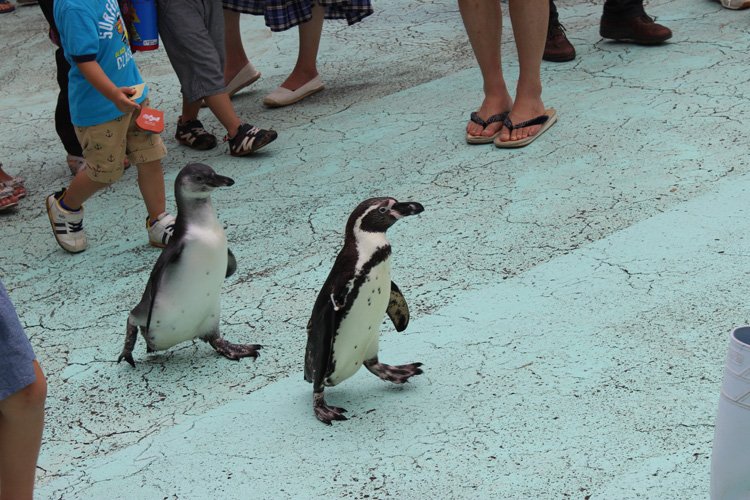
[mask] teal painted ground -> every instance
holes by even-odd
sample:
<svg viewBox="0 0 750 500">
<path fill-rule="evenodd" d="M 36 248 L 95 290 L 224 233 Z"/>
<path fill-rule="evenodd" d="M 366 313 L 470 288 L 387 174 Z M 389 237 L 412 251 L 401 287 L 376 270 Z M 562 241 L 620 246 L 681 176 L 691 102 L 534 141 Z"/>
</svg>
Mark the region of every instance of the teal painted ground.
<svg viewBox="0 0 750 500">
<path fill-rule="evenodd" d="M 282 81 L 296 57 L 296 32 L 270 35 L 259 18 L 243 17 L 246 46 L 264 77 L 234 101 L 247 121 L 278 130 L 280 138 L 260 155 L 240 160 L 226 155 L 226 146 L 201 154 L 179 147 L 172 137 L 179 108 L 178 84 L 162 50 L 136 56 L 143 75 L 153 86 L 152 102 L 168 114 L 166 177 L 169 186 L 184 163 L 200 160 L 238 181 L 213 197 L 240 269 L 223 287 L 223 334 L 231 341 L 264 344 L 259 361 L 227 362 L 202 342 L 184 344 L 163 354 L 147 355 L 142 339 L 135 348 L 136 368 L 114 363 L 122 347 L 128 310 L 138 301 L 158 251 L 148 247 L 134 171 L 86 204 L 90 249 L 74 257 L 55 245 L 44 208 L 44 197 L 70 181 L 52 119 L 56 91 L 52 50 L 39 9 L 28 6 L 0 19 L 5 58 L 0 67 L 1 160 L 10 172 L 25 175 L 30 195 L 16 211 L 0 216 L 0 274 L 11 292 L 49 380 L 48 418 L 38 477 L 38 498 L 488 498 L 707 499 L 711 442 L 729 330 L 750 320 L 747 304 L 750 168 L 747 145 L 749 13 L 724 10 L 711 0 L 652 1 L 648 11 L 675 31 L 674 39 L 664 47 L 635 47 L 602 41 L 598 36 L 599 4 L 561 1 L 561 17 L 579 54 L 572 64 L 543 64 L 546 105 L 557 108 L 560 122 L 530 147 L 514 152 L 464 144 L 464 122 L 480 102 L 480 80 L 454 1 L 383 0 L 375 15 L 351 29 L 338 22 L 325 25 L 320 69 L 328 90 L 292 108 L 266 111 L 259 101 Z M 394 278 L 411 304 L 412 322 L 404 334 L 382 327 L 381 360 L 394 364 L 422 360 L 426 372 L 406 387 L 392 387 L 363 371 L 326 394 L 330 403 L 348 408 L 351 420 L 325 428 L 311 413 L 311 388 L 302 378 L 305 327 L 315 297 L 340 246 L 346 216 L 361 199 L 383 195 L 424 203 L 425 213 L 393 226 Z M 509 81 L 518 73 L 512 43 L 504 51 Z M 204 125 L 221 135 L 217 121 L 205 114 Z"/>
</svg>

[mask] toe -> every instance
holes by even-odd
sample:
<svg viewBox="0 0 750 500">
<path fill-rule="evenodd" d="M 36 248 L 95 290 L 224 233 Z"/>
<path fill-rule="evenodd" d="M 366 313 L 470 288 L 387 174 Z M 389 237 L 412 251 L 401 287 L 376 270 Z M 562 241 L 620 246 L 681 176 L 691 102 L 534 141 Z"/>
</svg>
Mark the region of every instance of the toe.
<svg viewBox="0 0 750 500">
<path fill-rule="evenodd" d="M 481 126 L 472 121 L 470 121 L 467 125 L 466 130 L 469 135 L 478 136 L 476 135 L 481 135 L 482 131 L 483 130 Z"/>
<path fill-rule="evenodd" d="M 494 135 L 498 132 L 502 126 L 502 124 L 496 123 L 492 123 L 489 125 L 483 130 L 482 135 L 486 137 L 490 137 Z"/>
</svg>

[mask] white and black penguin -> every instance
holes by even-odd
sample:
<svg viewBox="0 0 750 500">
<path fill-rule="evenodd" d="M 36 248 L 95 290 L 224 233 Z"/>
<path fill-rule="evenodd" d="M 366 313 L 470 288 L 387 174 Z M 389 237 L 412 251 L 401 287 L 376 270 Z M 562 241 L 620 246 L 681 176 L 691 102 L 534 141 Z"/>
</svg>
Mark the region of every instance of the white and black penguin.
<svg viewBox="0 0 750 500">
<path fill-rule="evenodd" d="M 220 309 L 220 291 L 224 280 L 236 271 L 236 259 L 228 247 L 225 232 L 211 203 L 210 194 L 215 188 L 235 184 L 231 178 L 219 175 L 208 165 L 194 163 L 182 168 L 175 181 L 175 196 L 178 210 L 173 235 L 154 266 L 141 300 L 129 314 L 126 329 L 125 346 L 117 361 L 126 360 L 131 366 L 135 366 L 132 354 L 139 328 L 147 344 L 147 352 L 162 351 L 180 343 L 198 338 L 209 343 L 219 354 L 233 360 L 248 357 L 257 358 L 260 345 L 231 344 L 219 335 Z"/>
<path fill-rule="evenodd" d="M 305 360 L 305 380 L 313 384 L 313 408 L 317 419 L 330 426 L 333 420 L 346 420 L 345 409 L 326 405 L 323 392 L 325 386 L 334 386 L 350 377 L 364 365 L 369 371 L 383 380 L 399 384 L 406 383 L 411 376 L 422 374 L 421 363 L 393 366 L 380 363 L 378 357 L 379 329 L 386 312 L 399 333 L 407 327 L 409 320 L 408 306 L 398 287 L 391 280 L 391 247 L 386 237 L 386 230 L 402 217 L 421 213 L 424 209 L 421 204 L 413 202 L 398 203 L 394 198 L 373 198 L 363 202 L 351 213 L 346 226 L 344 244 L 317 298 L 307 327 L 308 337 Z"/>
</svg>

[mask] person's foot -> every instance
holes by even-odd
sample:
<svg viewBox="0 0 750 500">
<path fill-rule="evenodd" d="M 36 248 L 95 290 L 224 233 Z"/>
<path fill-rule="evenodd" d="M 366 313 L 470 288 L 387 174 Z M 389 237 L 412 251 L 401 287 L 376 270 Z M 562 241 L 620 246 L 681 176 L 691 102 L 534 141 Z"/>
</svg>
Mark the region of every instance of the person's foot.
<svg viewBox="0 0 750 500">
<path fill-rule="evenodd" d="M 273 130 L 265 130 L 245 123 L 240 125 L 236 133 L 233 137 L 225 137 L 225 141 L 229 143 L 229 151 L 232 156 L 245 156 L 255 152 L 274 141 L 277 137 L 277 132 Z"/>
<path fill-rule="evenodd" d="M 229 69 L 225 73 L 225 79 L 226 91 L 230 98 L 239 91 L 255 82 L 260 78 L 261 74 L 249 61 L 247 64 L 241 68 L 231 72 L 231 76 L 228 76 Z"/>
<path fill-rule="evenodd" d="M 311 72 L 304 71 L 300 71 L 294 70 L 280 86 L 280 87 L 285 88 L 292 91 L 295 91 L 315 78 L 319 76 L 319 74 L 316 70 Z"/>
<path fill-rule="evenodd" d="M 740 10 L 750 8 L 750 0 L 715 0 L 720 3 L 725 8 L 735 10 Z"/>
<path fill-rule="evenodd" d="M 612 39 L 617 41 L 630 42 L 643 45 L 652 45 L 659 44 L 664 42 L 672 37 L 672 31 L 668 28 L 655 22 L 653 18 L 645 14 L 637 17 L 625 19 L 609 19 L 605 17 L 601 17 L 600 28 L 600 34 L 603 38 Z"/>
<path fill-rule="evenodd" d="M 53 233 L 59 245 L 65 250 L 71 253 L 78 253 L 84 251 L 87 246 L 87 239 L 83 227 L 83 219 L 84 211 L 83 207 L 75 211 L 70 211 L 65 209 L 60 205 L 59 201 L 64 195 L 65 189 L 61 190 L 48 196 L 46 200 L 46 206 L 48 215 L 53 231 Z"/>
<path fill-rule="evenodd" d="M 178 142 L 193 149 L 200 150 L 208 150 L 216 147 L 217 143 L 216 137 L 205 130 L 201 122 L 197 119 L 184 122 L 181 116 L 178 122 L 175 137 Z"/>
<path fill-rule="evenodd" d="M 15 5 L 10 2 L 6 0 L 0 0 L 0 14 L 9 13 L 13 12 L 16 8 Z"/>
<path fill-rule="evenodd" d="M 573 60 L 576 55 L 575 48 L 567 38 L 565 33 L 565 29 L 559 22 L 553 23 L 551 22 L 548 30 L 543 57 L 544 60 L 552 62 L 565 62 Z"/>
<path fill-rule="evenodd" d="M 0 191 L 0 212 L 4 211 L 17 205 L 19 200 L 17 196 L 14 195 L 12 188 L 2 188 Z"/>
<path fill-rule="evenodd" d="M 319 75 L 292 90 L 283 86 L 279 87 L 263 98 L 263 104 L 268 107 L 281 107 L 293 104 L 307 97 L 323 90 L 325 86 Z"/>
<path fill-rule="evenodd" d="M 545 113 L 545 108 L 541 98 L 527 98 L 519 96 L 518 95 L 508 116 L 511 123 L 516 124 L 531 120 Z M 519 128 L 515 128 L 511 131 L 504 125 L 499 136 L 500 142 L 513 141 L 521 140 L 537 134 L 541 128 L 541 124 Z"/>
<path fill-rule="evenodd" d="M 508 112 L 513 107 L 513 101 L 508 93 L 503 97 L 485 97 L 484 101 L 476 113 L 479 118 L 486 122 L 490 117 Z M 485 126 L 470 119 L 466 127 L 467 136 L 478 137 L 480 136 L 490 138 L 496 136 L 502 127 L 502 122 L 491 122 Z"/>
<path fill-rule="evenodd" d="M 158 248 L 162 248 L 166 247 L 174 232 L 174 226 L 176 221 L 175 217 L 168 213 L 164 212 L 157 217 L 153 222 L 148 215 L 146 218 L 146 226 L 148 233 L 150 245 Z"/>
</svg>

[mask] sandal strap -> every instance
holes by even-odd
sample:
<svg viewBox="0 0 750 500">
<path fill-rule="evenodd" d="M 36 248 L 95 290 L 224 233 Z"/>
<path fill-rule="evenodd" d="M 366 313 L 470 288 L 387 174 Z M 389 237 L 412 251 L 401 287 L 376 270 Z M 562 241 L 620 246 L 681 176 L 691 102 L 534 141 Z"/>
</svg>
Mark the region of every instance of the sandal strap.
<svg viewBox="0 0 750 500">
<path fill-rule="evenodd" d="M 549 115 L 540 115 L 527 121 L 526 121 L 515 124 L 513 124 L 509 117 L 506 117 L 503 122 L 503 125 L 511 131 L 515 129 L 519 129 L 531 126 L 545 124 L 549 119 Z"/>
<path fill-rule="evenodd" d="M 485 128 L 492 123 L 504 123 L 504 121 L 508 115 L 508 112 L 503 112 L 498 114 L 492 115 L 486 120 L 482 119 L 477 112 L 472 112 L 470 116 L 471 121 L 478 124 L 484 128 Z"/>
<path fill-rule="evenodd" d="M 477 112 L 472 112 L 470 115 L 470 121 L 471 121 L 483 127 L 487 127 L 487 122 L 479 116 Z"/>
</svg>

